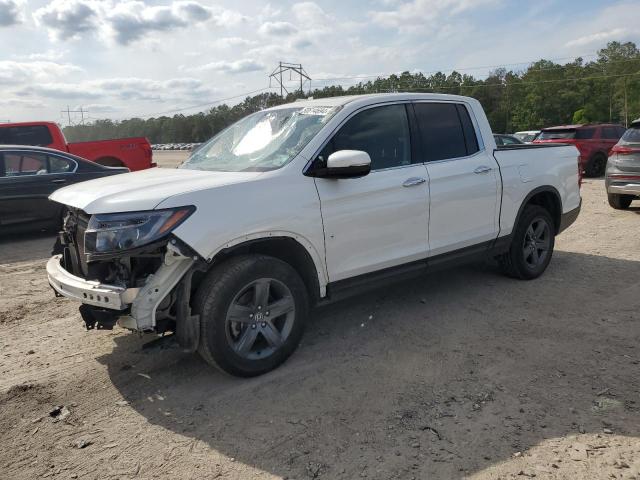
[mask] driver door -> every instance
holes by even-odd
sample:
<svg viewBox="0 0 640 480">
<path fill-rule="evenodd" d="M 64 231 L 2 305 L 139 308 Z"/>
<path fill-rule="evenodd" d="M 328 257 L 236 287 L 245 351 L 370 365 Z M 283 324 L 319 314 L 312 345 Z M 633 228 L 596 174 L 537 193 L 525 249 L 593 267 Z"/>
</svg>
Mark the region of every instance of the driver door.
<svg viewBox="0 0 640 480">
<path fill-rule="evenodd" d="M 367 152 L 371 159 L 371 173 L 363 177 L 346 179 L 315 178 L 320 201 L 324 228 L 327 269 L 330 283 L 426 258 L 428 249 L 429 196 L 426 166 L 413 163 L 409 122 L 405 103 L 371 107 L 356 113 L 344 123 L 319 154 L 321 161 L 325 161 L 331 153 L 342 150 L 358 150 Z"/>
</svg>

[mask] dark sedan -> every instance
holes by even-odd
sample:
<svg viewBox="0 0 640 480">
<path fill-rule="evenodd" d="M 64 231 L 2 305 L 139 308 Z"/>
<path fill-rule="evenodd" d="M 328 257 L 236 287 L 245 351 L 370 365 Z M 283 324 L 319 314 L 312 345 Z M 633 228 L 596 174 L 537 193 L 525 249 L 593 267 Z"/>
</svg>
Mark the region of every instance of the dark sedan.
<svg viewBox="0 0 640 480">
<path fill-rule="evenodd" d="M 0 235 L 4 233 L 45 228 L 58 228 L 62 220 L 63 208 L 60 204 L 48 200 L 48 196 L 57 189 L 72 184 L 92 179 L 128 172 L 127 168 L 120 167 L 114 168 L 106 167 L 67 153 L 47 148 L 24 146 L 0 146 Z"/>
</svg>

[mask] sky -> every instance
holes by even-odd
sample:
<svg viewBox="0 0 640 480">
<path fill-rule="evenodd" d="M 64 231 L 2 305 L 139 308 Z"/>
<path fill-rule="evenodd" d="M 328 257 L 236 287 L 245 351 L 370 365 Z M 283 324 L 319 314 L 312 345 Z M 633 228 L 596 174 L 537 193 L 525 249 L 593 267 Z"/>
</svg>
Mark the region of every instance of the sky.
<svg viewBox="0 0 640 480">
<path fill-rule="evenodd" d="M 579 55 L 589 61 L 609 40 L 633 41 L 640 45 L 640 1 L 619 0 L 327 0 L 307 1 L 207 0 L 0 0 L 0 121 L 52 120 L 67 125 L 66 109 L 87 111 L 84 119 L 144 117 L 178 113 L 196 113 L 221 100 L 233 104 L 248 94 L 270 87 L 268 76 L 280 61 L 302 63 L 314 87 L 331 83 L 349 85 L 365 77 L 409 71 L 459 71 L 481 77 L 498 65 L 521 70 L 530 62 L 544 57 L 564 64 Z M 71 122 L 80 122 L 80 113 L 71 113 Z"/>
</svg>

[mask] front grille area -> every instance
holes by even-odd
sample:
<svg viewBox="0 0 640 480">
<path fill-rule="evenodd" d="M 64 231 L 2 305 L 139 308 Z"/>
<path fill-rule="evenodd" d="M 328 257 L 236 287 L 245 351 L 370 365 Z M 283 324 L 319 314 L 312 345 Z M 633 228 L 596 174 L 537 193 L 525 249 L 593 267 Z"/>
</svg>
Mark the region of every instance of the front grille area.
<svg viewBox="0 0 640 480">
<path fill-rule="evenodd" d="M 63 246 L 64 262 L 65 269 L 77 276 L 87 279 L 89 275 L 89 271 L 84 248 L 84 234 L 87 228 L 91 216 L 80 210 L 70 210 L 64 221 L 63 233 L 61 231 L 61 242 Z"/>
</svg>

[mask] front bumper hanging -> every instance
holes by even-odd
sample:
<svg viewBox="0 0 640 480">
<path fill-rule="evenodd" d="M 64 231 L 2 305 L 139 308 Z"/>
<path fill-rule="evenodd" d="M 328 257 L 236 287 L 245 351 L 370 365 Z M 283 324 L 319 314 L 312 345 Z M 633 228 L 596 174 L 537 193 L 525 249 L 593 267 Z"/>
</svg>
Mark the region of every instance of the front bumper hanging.
<svg viewBox="0 0 640 480">
<path fill-rule="evenodd" d="M 178 283 L 197 260 L 193 257 L 184 256 L 177 247 L 169 243 L 161 266 L 155 273 L 148 275 L 143 286 L 138 288 L 127 288 L 119 286 L 104 284 L 98 281 L 88 280 L 76 276 L 65 270 L 61 263 L 62 255 L 55 255 L 48 262 L 46 267 L 49 283 L 57 294 L 101 309 L 112 311 L 118 318 L 118 323 L 123 327 L 131 330 L 143 332 L 153 331 L 156 326 L 156 312 L 159 305 Z"/>
</svg>

